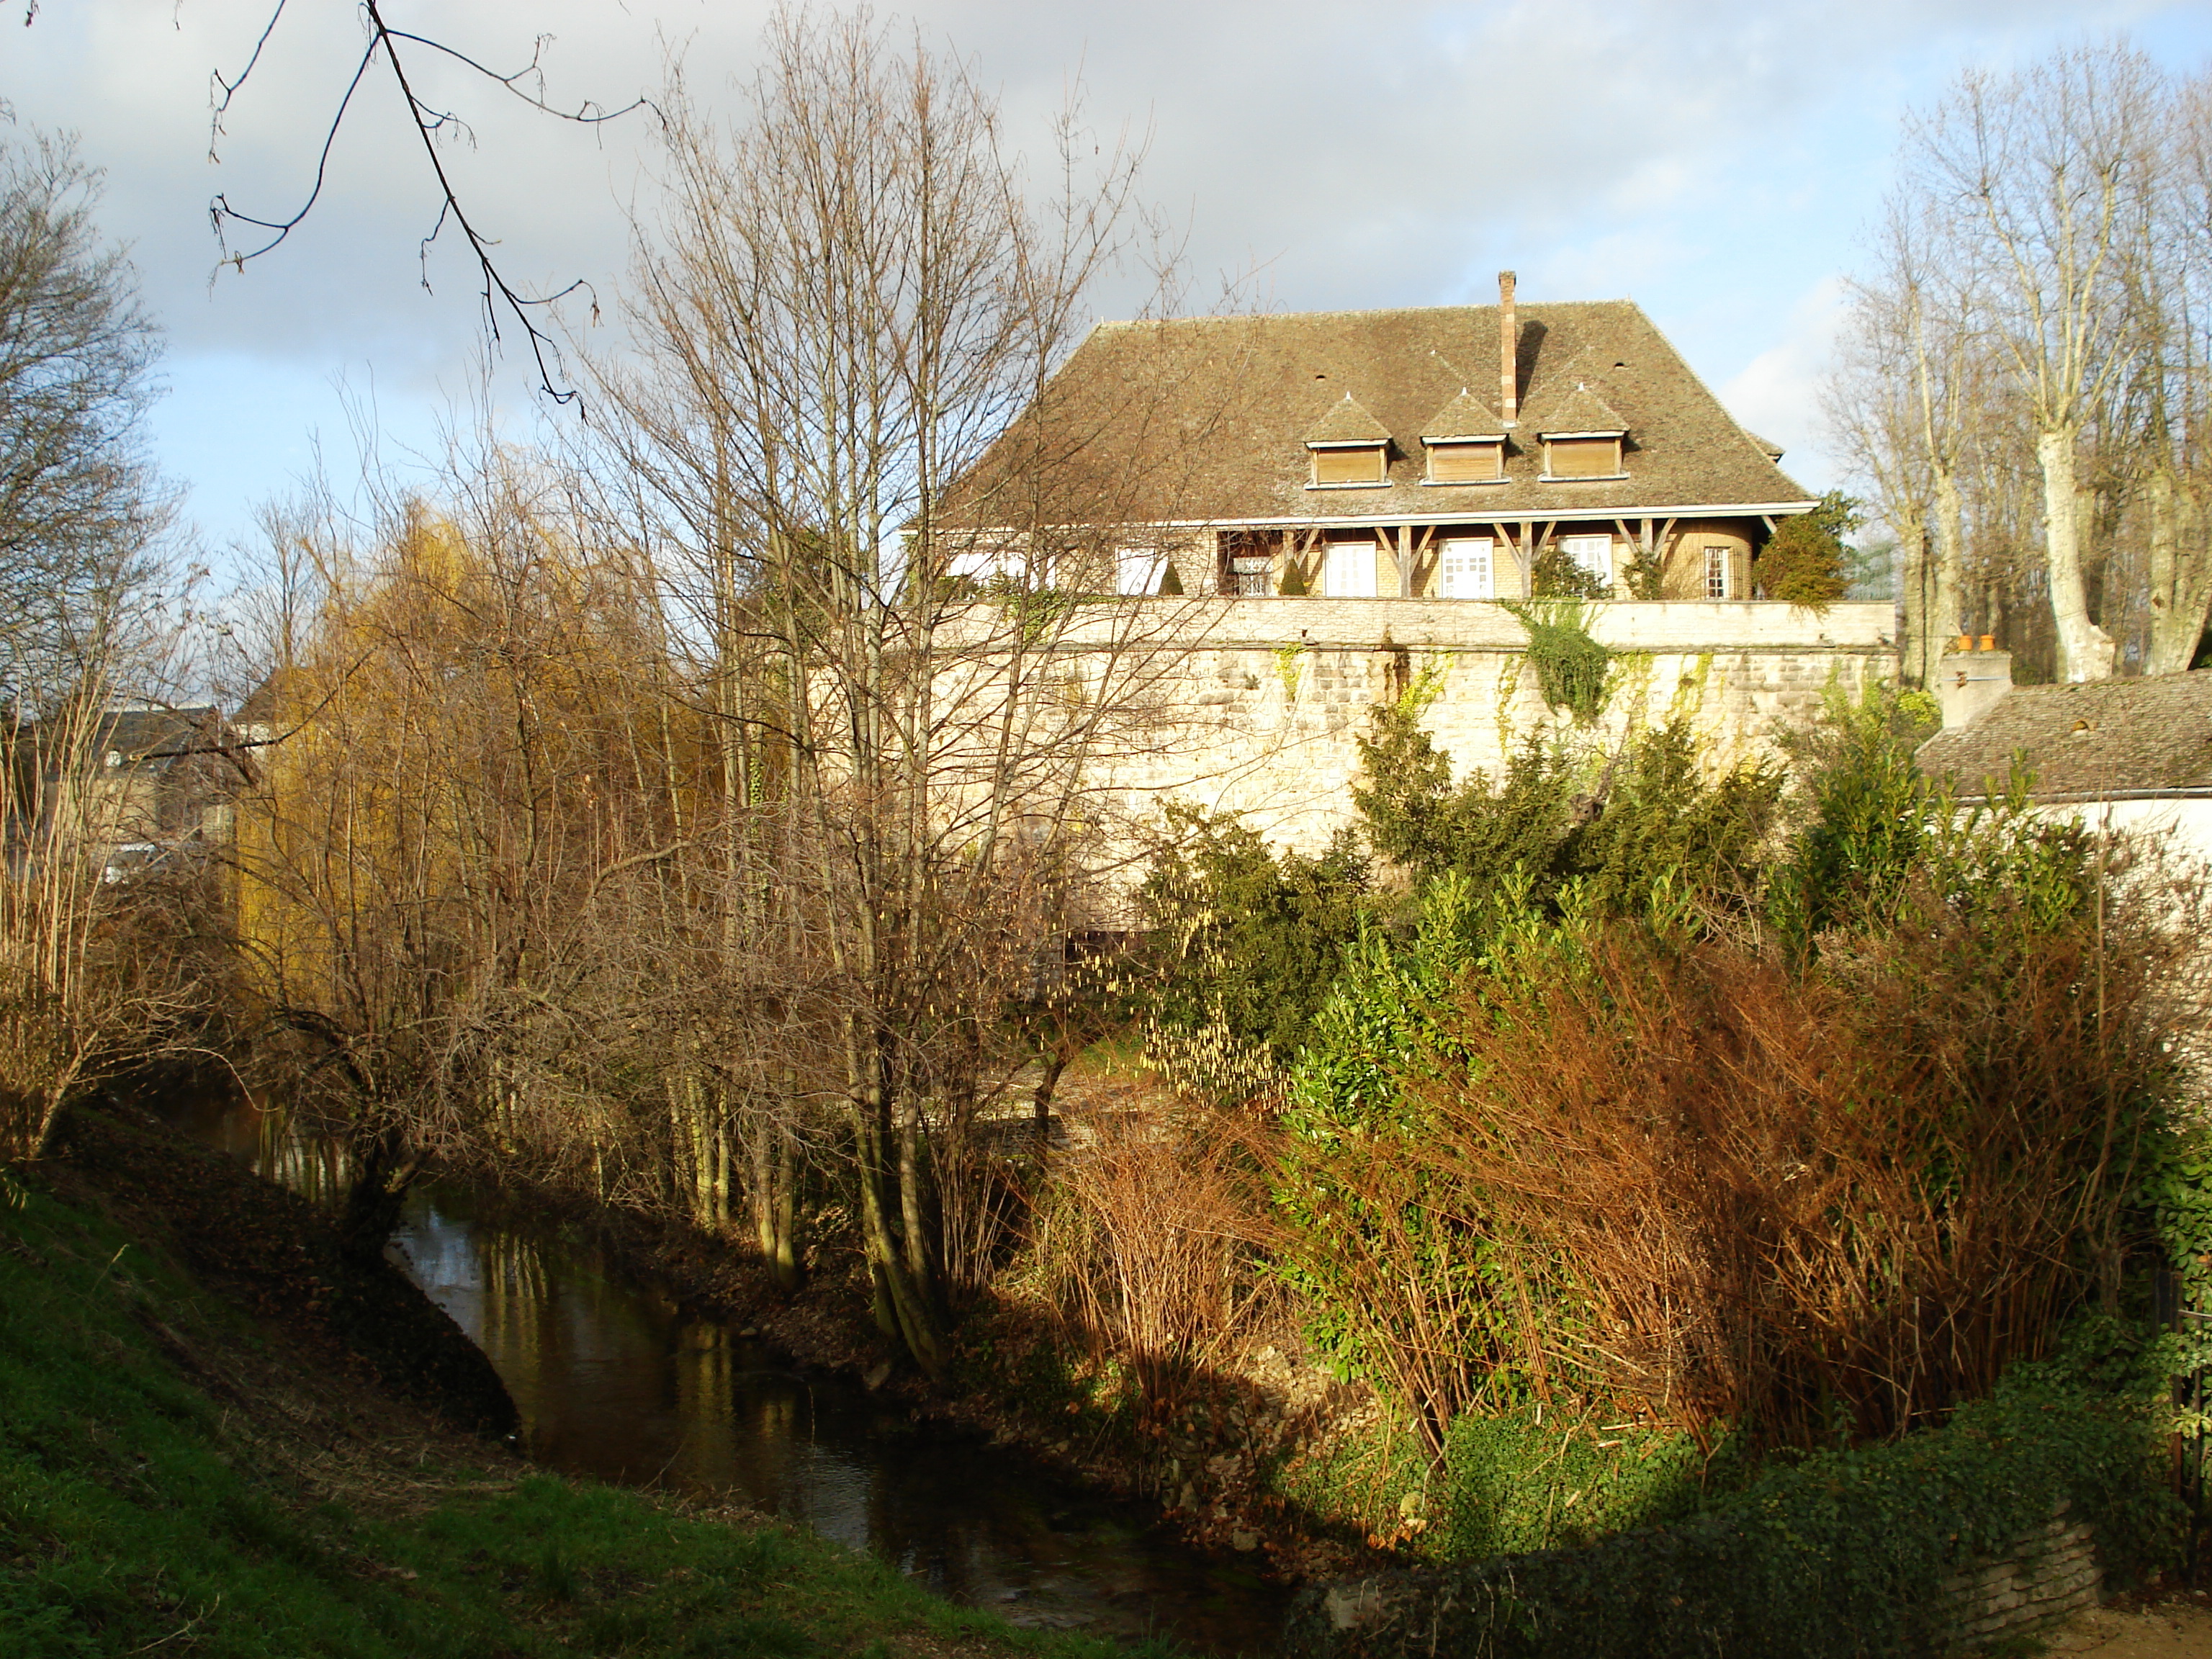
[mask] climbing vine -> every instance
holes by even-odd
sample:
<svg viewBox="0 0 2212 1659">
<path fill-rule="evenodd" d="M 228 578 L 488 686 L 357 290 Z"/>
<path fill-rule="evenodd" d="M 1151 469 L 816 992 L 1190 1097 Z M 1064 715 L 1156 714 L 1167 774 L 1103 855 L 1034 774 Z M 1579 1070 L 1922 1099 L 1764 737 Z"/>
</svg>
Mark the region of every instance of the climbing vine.
<svg viewBox="0 0 2212 1659">
<path fill-rule="evenodd" d="M 1540 690 L 1549 707 L 1569 709 L 1581 725 L 1594 722 L 1605 701 L 1607 672 L 1613 654 L 1589 633 L 1587 609 L 1579 599 L 1527 601 L 1502 600 L 1498 602 L 1521 622 L 1529 635 L 1528 655 L 1535 670 Z"/>
</svg>

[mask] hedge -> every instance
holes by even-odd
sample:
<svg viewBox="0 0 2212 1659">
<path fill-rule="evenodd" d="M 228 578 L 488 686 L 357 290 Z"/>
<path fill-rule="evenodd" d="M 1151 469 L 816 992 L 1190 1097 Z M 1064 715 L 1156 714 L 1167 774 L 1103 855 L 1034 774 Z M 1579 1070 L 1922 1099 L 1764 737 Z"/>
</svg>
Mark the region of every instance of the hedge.
<svg viewBox="0 0 2212 1659">
<path fill-rule="evenodd" d="M 2107 1583 L 2136 1582 L 2168 1564 L 2179 1540 L 2182 1509 L 2160 1482 L 2159 1444 L 2148 1413 L 2042 1365 L 2018 1366 L 1992 1398 L 1960 1409 L 1945 1426 L 1887 1444 L 1815 1455 L 1764 1475 L 1741 1492 L 1679 1525 L 1622 1534 L 1584 1549 L 1547 1551 L 1308 1589 L 1292 1607 L 1284 1651 L 1297 1659 L 1362 1659 L 1404 1654 L 1654 1659 L 1784 1655 L 1821 1659 L 1923 1655 L 1942 1648 L 1948 1613 L 1940 1581 L 1965 1565 L 1996 1558 L 2060 1509 L 2091 1527 Z"/>
</svg>

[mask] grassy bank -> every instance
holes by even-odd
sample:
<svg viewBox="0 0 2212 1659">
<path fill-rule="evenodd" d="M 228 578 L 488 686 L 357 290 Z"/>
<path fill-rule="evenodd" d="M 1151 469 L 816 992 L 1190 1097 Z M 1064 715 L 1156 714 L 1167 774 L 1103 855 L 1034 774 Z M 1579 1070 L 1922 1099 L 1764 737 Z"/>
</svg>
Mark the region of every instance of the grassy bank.
<svg viewBox="0 0 2212 1659">
<path fill-rule="evenodd" d="M 0 1208 L 0 1656 L 161 1655 L 281 1656 L 792 1655 L 1106 1655 L 1121 1650 L 1085 1638 L 1016 1632 L 989 1615 L 939 1602 L 879 1564 L 755 1516 L 690 1509 L 648 1493 L 550 1478 L 398 1399 L 376 1378 L 376 1361 L 333 1348 L 312 1316 L 270 1317 L 269 1274 L 191 1267 L 141 1187 L 118 1194 L 91 1171 L 65 1165 L 8 1185 Z M 219 1208 L 223 1171 L 185 1158 L 166 1182 Z M 313 1282 L 290 1289 L 297 1303 L 343 1300 L 348 1287 Z"/>
</svg>

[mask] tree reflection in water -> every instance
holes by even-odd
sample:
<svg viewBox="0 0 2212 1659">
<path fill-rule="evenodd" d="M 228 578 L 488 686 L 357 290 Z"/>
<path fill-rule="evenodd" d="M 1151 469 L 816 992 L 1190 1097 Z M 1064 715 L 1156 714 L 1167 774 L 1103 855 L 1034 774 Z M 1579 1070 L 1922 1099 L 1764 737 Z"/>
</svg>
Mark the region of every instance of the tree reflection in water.
<svg viewBox="0 0 2212 1659">
<path fill-rule="evenodd" d="M 1195 1650 L 1221 1653 L 1272 1650 L 1287 1592 L 1257 1579 L 1242 1557 L 1224 1561 L 1194 1553 L 1152 1523 L 1149 1510 L 1090 1495 L 1048 1476 L 1015 1454 L 922 1425 L 850 1382 L 799 1374 L 775 1350 L 678 1305 L 663 1290 L 617 1272 L 596 1252 L 545 1229 L 484 1213 L 466 1191 L 432 1186 L 411 1194 L 390 1252 L 493 1361 L 516 1402 L 529 1455 L 561 1470 L 749 1504 L 884 1559 L 955 1600 L 994 1607 L 1019 1624 L 1082 1627 L 1109 1636 L 1170 1635 Z M 325 1202 L 343 1188 L 343 1152 L 257 1102 L 181 1110 L 181 1125 L 296 1191 Z"/>
</svg>

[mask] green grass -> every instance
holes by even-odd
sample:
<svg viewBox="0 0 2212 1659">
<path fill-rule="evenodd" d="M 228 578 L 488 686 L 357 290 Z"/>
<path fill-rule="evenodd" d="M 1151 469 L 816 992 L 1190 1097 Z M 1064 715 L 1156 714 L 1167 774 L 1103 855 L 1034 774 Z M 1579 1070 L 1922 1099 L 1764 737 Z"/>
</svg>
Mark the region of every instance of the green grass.
<svg viewBox="0 0 2212 1659">
<path fill-rule="evenodd" d="M 938 1601 L 882 1565 L 781 1526 L 690 1515 L 652 1495 L 469 1462 L 465 1443 L 368 1422 L 349 1446 L 349 1382 L 306 1371 L 262 1341 L 246 1321 L 111 1224 L 40 1192 L 0 1188 L 0 1656 L 158 1655 L 500 1659 L 542 1655 L 728 1656 L 1030 1654 L 1079 1659 L 1124 1651 L 1091 1638 L 1016 1632 L 990 1615 Z"/>
</svg>

